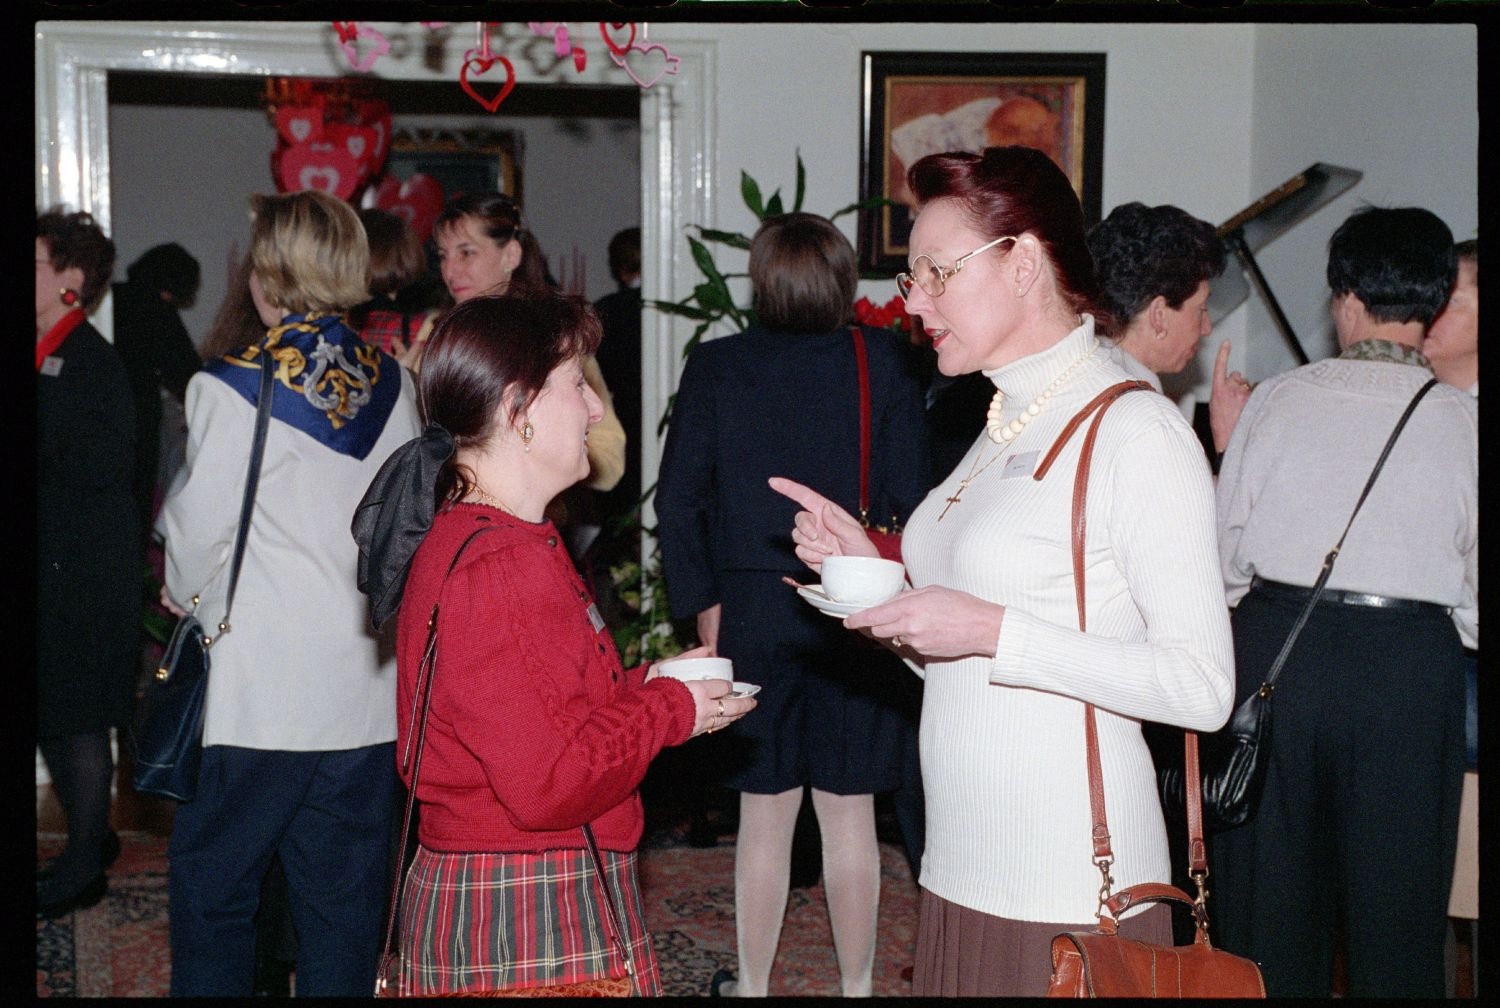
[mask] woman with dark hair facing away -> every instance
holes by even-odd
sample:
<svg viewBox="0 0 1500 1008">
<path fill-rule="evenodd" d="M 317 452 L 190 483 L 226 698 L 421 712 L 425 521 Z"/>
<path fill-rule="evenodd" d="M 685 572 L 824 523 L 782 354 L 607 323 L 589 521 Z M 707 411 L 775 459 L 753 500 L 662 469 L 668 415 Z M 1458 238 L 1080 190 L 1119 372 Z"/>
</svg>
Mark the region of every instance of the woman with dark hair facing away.
<svg viewBox="0 0 1500 1008">
<path fill-rule="evenodd" d="M 1435 214 L 1420 207 L 1365 207 L 1348 216 L 1329 239 L 1326 273 L 1339 353 L 1259 382 L 1228 445 L 1217 490 L 1220 557 L 1233 626 L 1239 702 L 1258 689 L 1303 611 L 1307 619 L 1276 680 L 1264 791 L 1250 820 L 1211 838 L 1210 867 L 1220 895 L 1215 934 L 1225 949 L 1258 961 L 1270 997 L 1328 997 L 1336 935 L 1328 922 L 1342 920 L 1346 992 L 1351 998 L 1444 997 L 1444 946 L 1464 771 L 1464 646 L 1478 648 L 1478 406 L 1469 393 L 1437 380 L 1423 349 L 1427 330 L 1449 299 L 1457 273 L 1451 231 Z M 1399 418 L 1420 390 L 1436 380 L 1410 415 L 1372 486 L 1368 480 Z M 1306 606 L 1331 548 L 1341 542 L 1336 563 L 1311 611 Z"/>
<path fill-rule="evenodd" d="M 142 572 L 145 558 L 133 493 L 135 426 L 130 384 L 117 352 L 87 320 L 106 292 L 115 260 L 115 246 L 87 212 L 70 213 L 59 207 L 36 215 L 37 545 L 37 741 L 68 826 L 67 844 L 61 856 L 37 872 L 37 917 L 50 919 L 100 902 L 107 890 L 105 871 L 119 855 L 119 838 L 108 825 L 113 771 L 109 730 L 127 725 L 140 654 Z"/>
<path fill-rule="evenodd" d="M 471 993 L 619 976 L 624 966 L 611 938 L 620 937 L 633 965 L 636 995 L 658 994 L 661 986 L 637 884 L 635 851 L 645 823 L 638 789 L 651 760 L 664 748 L 733 722 L 756 705 L 720 679 L 682 683 L 643 666 L 627 670 L 544 508 L 587 471 L 586 433 L 602 416 L 602 406 L 583 376 L 582 364 L 601 338 L 598 319 L 582 299 L 545 292 L 470 298 L 440 319 L 428 344 L 419 380 L 425 432 L 395 455 L 372 484 L 354 522 L 374 623 L 398 614 L 399 742 L 405 752 L 421 716 L 414 700 L 434 606 L 438 608 L 424 751 L 414 789 L 420 809 L 417 849 L 400 905 L 401 993 L 411 996 Z M 592 826 L 608 883 L 601 889 L 581 828 Z M 411 787 L 412 763 L 401 770 Z M 626 934 L 612 935 L 614 919 Z"/>
<path fill-rule="evenodd" d="M 518 204 L 502 193 L 462 194 L 450 200 L 434 224 L 433 237 L 438 250 L 443 283 L 454 302 L 460 304 L 478 295 L 511 293 L 524 294 L 553 290 L 545 259 L 534 233 L 524 224 Z M 590 466 L 586 486 L 596 491 L 609 491 L 620 481 L 625 469 L 626 433 L 612 406 L 612 399 L 592 352 L 581 361 L 586 378 L 605 409 L 603 419 L 591 429 L 589 451 Z"/>
<path fill-rule="evenodd" d="M 249 291 L 266 333 L 238 352 L 211 362 L 188 384 L 188 441 L 181 481 L 164 503 L 160 521 L 166 545 L 166 595 L 180 609 L 196 595 L 205 621 L 221 620 L 264 363 L 274 368 L 270 425 L 230 625 L 213 643 L 198 793 L 175 809 L 168 852 L 173 995 L 249 996 L 255 975 L 255 914 L 268 864 L 279 855 L 298 938 L 296 993 L 305 996 L 365 996 L 372 990 L 387 876 L 390 823 L 395 813 L 395 659 L 392 644 L 368 630 L 356 581 L 358 554 L 346 531 L 356 503 L 385 458 L 419 431 L 412 380 L 394 358 L 366 344 L 341 321 L 346 307 L 365 297 L 369 253 L 355 210 L 323 192 L 252 197 Z"/>
<path fill-rule="evenodd" d="M 908 172 L 920 209 L 910 238 L 910 269 L 896 278 L 910 314 L 922 318 L 945 375 L 982 370 L 997 386 L 985 430 L 953 473 L 927 495 L 906 526 L 902 553 L 913 590 L 845 618 L 844 624 L 890 644 L 925 680 L 919 753 L 927 817 L 913 993 L 919 995 L 1041 996 L 1048 988 L 1052 936 L 1095 925 L 1102 878 L 1093 858 L 1084 705 L 1093 705 L 1115 858 L 1109 873 L 1116 888 L 1170 879 L 1168 846 L 1151 757 L 1140 731 L 1142 719 L 1213 731 L 1226 720 L 1233 691 L 1230 637 L 1215 548 L 1212 483 L 1201 446 L 1175 405 L 1159 395 L 1125 394 L 1115 401 L 1096 432 L 1086 503 L 1087 630 L 1081 630 L 1070 545 L 1072 498 L 1084 432 L 1067 440 L 1041 480 L 1037 464 L 1084 405 L 1130 376 L 1104 353 L 1095 332 L 1096 283 L 1077 197 L 1063 172 L 1038 150 L 1012 146 L 926 156 Z M 876 549 L 849 512 L 807 486 L 777 478 L 772 485 L 802 505 L 792 532 L 800 557 L 815 570 L 829 554 L 876 555 Z M 1126 936 L 1170 945 L 1170 913 L 1160 904 L 1124 914 L 1119 929 Z"/>
<path fill-rule="evenodd" d="M 1207 310 L 1212 281 L 1223 272 L 1227 253 L 1213 226 L 1172 205 L 1149 206 L 1133 201 L 1119 206 L 1088 232 L 1087 241 L 1095 263 L 1102 307 L 1113 319 L 1117 333 L 1109 348 L 1114 360 L 1133 377 L 1144 380 L 1161 392 L 1160 376 L 1180 373 L 1194 358 L 1213 327 Z M 1251 387 L 1239 372 L 1225 375 L 1230 345 L 1226 340 L 1220 347 L 1215 363 L 1209 410 L 1214 450 L 1221 454 Z"/>
<path fill-rule="evenodd" d="M 372 207 L 358 211 L 370 248 L 370 299 L 350 309 L 348 322 L 364 340 L 395 356 L 399 362 L 408 363 L 414 348 L 430 329 L 432 312 L 425 302 L 419 282 L 426 273 L 427 263 L 421 240 L 404 219 L 387 211 Z"/>
<path fill-rule="evenodd" d="M 855 254 L 847 238 L 827 219 L 803 212 L 767 218 L 751 241 L 749 267 L 757 325 L 743 333 L 702 343 L 689 356 L 674 404 L 655 504 L 672 611 L 696 616 L 699 641 L 736 662 L 736 677 L 761 684 L 762 713 L 737 727 L 726 784 L 741 794 L 734 877 L 739 973 L 715 977 L 712 994 L 765 996 L 786 908 L 794 831 L 805 789 L 810 788 L 823 845 L 823 871 L 843 994 L 870 995 L 880 877 L 873 796 L 900 784 L 904 717 L 915 706 L 899 660 L 847 634 L 788 589 L 781 580 L 801 569 L 786 532 L 796 508 L 771 490 L 766 480 L 777 472 L 820 483 L 849 510 L 859 507 L 861 422 L 855 343 L 850 330 L 857 274 Z M 896 336 L 886 331 L 864 331 L 871 410 L 870 489 L 872 521 L 904 520 L 928 486 L 922 391 Z"/>
</svg>

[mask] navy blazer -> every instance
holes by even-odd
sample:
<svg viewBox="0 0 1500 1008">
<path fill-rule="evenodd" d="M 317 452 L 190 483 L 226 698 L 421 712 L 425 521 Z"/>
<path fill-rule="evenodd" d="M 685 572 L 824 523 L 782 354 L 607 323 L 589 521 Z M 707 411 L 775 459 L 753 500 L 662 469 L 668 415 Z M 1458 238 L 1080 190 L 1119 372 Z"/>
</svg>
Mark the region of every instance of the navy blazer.
<svg viewBox="0 0 1500 1008">
<path fill-rule="evenodd" d="M 700 343 L 689 357 L 676 395 L 666 439 L 655 503 L 668 594 L 675 617 L 688 618 L 721 601 L 715 575 L 731 570 L 806 572 L 794 553 L 790 533 L 798 505 L 769 488 L 770 476 L 783 476 L 809 486 L 858 515 L 859 425 L 858 382 L 853 341 L 847 326 L 830 332 L 811 334 L 752 329 L 736 335 Z M 871 394 L 872 442 L 870 473 L 871 523 L 904 522 L 930 487 L 927 431 L 919 372 L 909 347 L 889 330 L 865 328 Z"/>
</svg>

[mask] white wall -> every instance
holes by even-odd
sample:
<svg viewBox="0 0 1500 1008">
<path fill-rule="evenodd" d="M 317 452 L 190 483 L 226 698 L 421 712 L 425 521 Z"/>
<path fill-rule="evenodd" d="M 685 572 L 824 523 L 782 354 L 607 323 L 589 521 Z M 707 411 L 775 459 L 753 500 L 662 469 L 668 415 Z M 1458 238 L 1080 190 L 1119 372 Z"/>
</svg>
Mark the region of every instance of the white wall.
<svg viewBox="0 0 1500 1008">
<path fill-rule="evenodd" d="M 1266 25 L 1255 29 L 1252 184 L 1256 195 L 1269 190 L 1318 160 L 1364 171 L 1364 178 L 1349 191 L 1267 247 L 1255 257 L 1290 322 L 1312 360 L 1332 354 L 1336 348 L 1328 315 L 1325 275 L 1327 239 L 1348 214 L 1362 205 L 1428 207 L 1448 224 L 1458 241 L 1478 235 L 1477 33 L 1474 25 Z M 1259 301 L 1250 310 L 1252 332 L 1266 336 L 1256 341 L 1246 374 L 1254 381 L 1295 364 Z"/>
<path fill-rule="evenodd" d="M 195 307 L 183 313 L 186 326 L 195 339 L 203 339 L 222 300 L 231 259 L 244 251 L 249 238 L 248 195 L 275 192 L 268 161 L 277 136 L 262 111 L 112 104 L 110 111 L 111 176 L 114 207 L 112 234 L 118 249 L 117 279 L 123 279 L 126 267 L 147 249 L 161 242 L 178 241 L 199 259 L 204 275 Z M 587 297 L 595 299 L 616 289 L 607 267 L 606 244 L 617 230 L 640 223 L 640 132 L 635 120 L 573 117 L 563 120 L 481 116 L 395 116 L 392 125 L 497 127 L 521 132 L 524 145 L 523 182 L 527 215 L 554 267 L 576 247 L 583 258 Z"/>
<path fill-rule="evenodd" d="M 1459 238 L 1474 236 L 1478 221 L 1476 32 L 1472 25 L 1082 24 L 655 24 L 651 40 L 717 39 L 718 125 L 716 227 L 745 231 L 753 224 L 739 197 L 739 172 L 746 169 L 768 191 L 779 185 L 789 197 L 794 183 L 794 154 L 799 148 L 809 176 L 805 210 L 830 213 L 858 198 L 860 52 L 864 50 L 1106 52 L 1103 211 L 1128 200 L 1173 204 L 1219 224 L 1317 160 L 1361 169 L 1365 178 L 1345 196 L 1314 214 L 1256 256 L 1276 296 L 1313 359 L 1327 354 L 1324 270 L 1327 236 L 1361 202 L 1426 205 L 1445 219 Z M 1231 363 L 1257 380 L 1294 364 L 1268 315 L 1254 295 L 1222 323 L 1178 386 L 1203 393 L 1220 337 L 1234 341 Z M 893 284 L 866 281 L 859 293 L 885 301 Z M 856 237 L 852 216 L 838 221 L 852 240 Z M 743 262 L 721 252 L 720 264 Z"/>
</svg>

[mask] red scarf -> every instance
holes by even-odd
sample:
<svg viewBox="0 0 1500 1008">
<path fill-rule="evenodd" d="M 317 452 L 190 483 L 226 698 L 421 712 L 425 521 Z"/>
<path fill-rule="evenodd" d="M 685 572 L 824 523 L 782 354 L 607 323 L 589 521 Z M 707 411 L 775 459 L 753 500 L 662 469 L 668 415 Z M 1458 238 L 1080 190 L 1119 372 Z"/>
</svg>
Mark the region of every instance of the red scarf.
<svg viewBox="0 0 1500 1008">
<path fill-rule="evenodd" d="M 86 313 L 80 308 L 73 308 L 57 321 L 36 344 L 36 367 L 39 373 L 44 360 L 54 352 L 77 327 L 85 321 Z"/>
</svg>

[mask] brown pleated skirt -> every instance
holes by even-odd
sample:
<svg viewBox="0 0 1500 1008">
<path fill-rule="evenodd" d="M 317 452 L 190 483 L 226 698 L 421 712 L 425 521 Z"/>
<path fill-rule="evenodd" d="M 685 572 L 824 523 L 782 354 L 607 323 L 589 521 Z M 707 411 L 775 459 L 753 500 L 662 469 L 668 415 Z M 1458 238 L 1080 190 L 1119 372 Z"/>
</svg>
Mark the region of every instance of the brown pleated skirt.
<svg viewBox="0 0 1500 1008">
<path fill-rule="evenodd" d="M 912 996 L 1042 997 L 1046 993 L 1051 975 L 1051 938 L 1064 931 L 1093 929 L 1095 923 L 1055 923 L 1020 921 L 993 916 L 949 902 L 925 889 L 920 890 Z M 1173 944 L 1170 908 L 1160 903 L 1121 922 L 1118 932 L 1125 938 L 1165 945 Z"/>
</svg>

